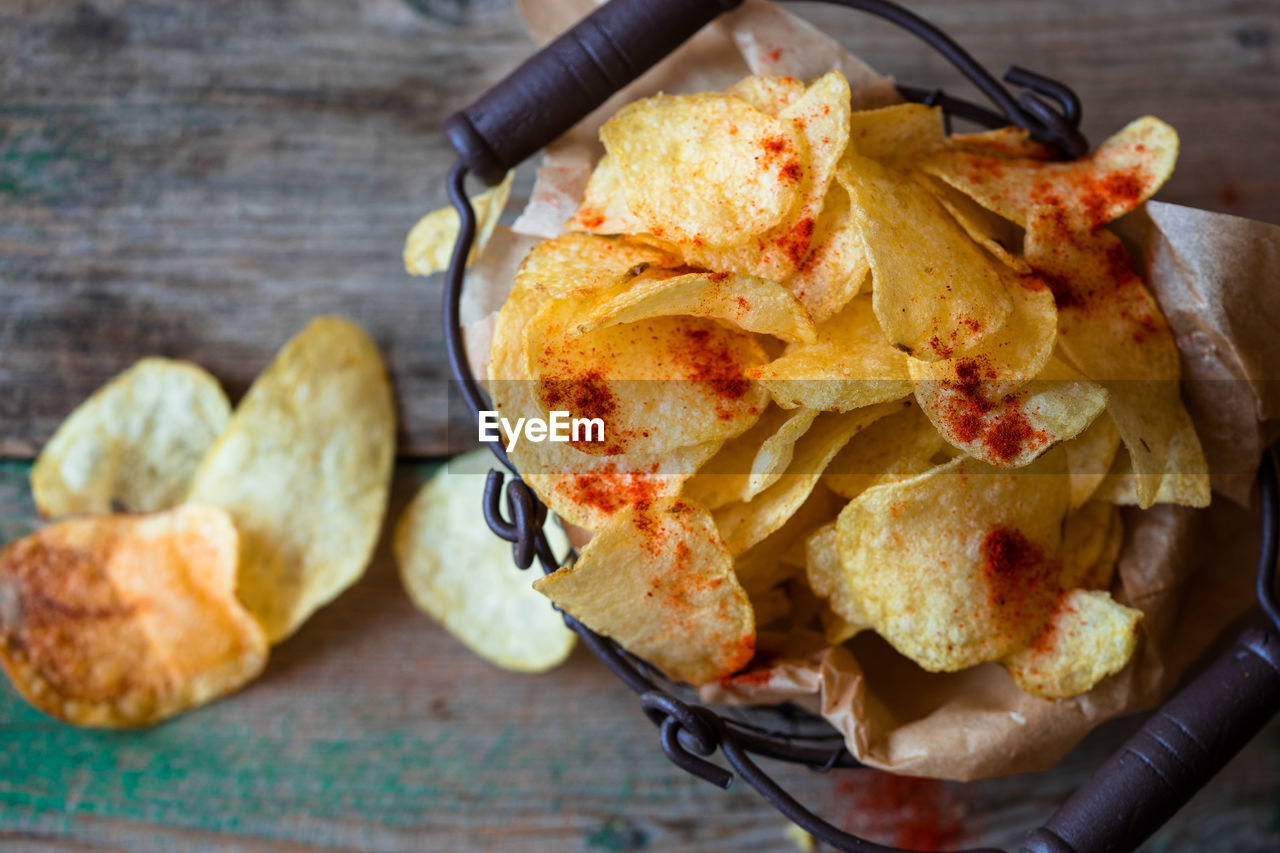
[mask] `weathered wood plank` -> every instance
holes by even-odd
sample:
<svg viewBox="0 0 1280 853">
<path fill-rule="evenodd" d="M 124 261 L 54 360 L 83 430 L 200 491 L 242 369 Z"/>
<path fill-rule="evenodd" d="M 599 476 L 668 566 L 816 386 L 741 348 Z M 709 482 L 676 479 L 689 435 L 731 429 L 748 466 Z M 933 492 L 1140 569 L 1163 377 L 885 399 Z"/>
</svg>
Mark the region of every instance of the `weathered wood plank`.
<svg viewBox="0 0 1280 853">
<path fill-rule="evenodd" d="M 54 721 L 25 705 L 5 681 L 0 687 L 0 847 L 20 849 L 237 850 L 566 850 L 793 851 L 784 820 L 740 782 L 725 793 L 669 766 L 633 696 L 583 649 L 553 673 L 531 677 L 501 672 L 477 659 L 410 605 L 383 543 L 367 576 L 277 649 L 265 674 L 241 693 L 152 730 L 116 733 L 79 730 Z M 881 774 L 837 771 L 825 777 L 792 767 L 778 774 L 796 797 L 839 824 L 885 842 L 947 847 L 984 844 L 1015 848 L 1023 832 L 1045 818 L 1131 731 L 1134 723 L 1120 720 L 1099 730 L 1052 772 L 968 785 L 893 780 Z M 1280 727 L 1274 723 L 1151 844 L 1152 851 L 1273 850 L 1280 844 Z M 29 465 L 0 463 L 0 533 L 7 541 L 37 524 L 26 481 Z M 400 466 L 391 516 L 393 520 L 428 467 Z"/>
<path fill-rule="evenodd" d="M 409 279 L 399 263 L 402 236 L 420 213 L 444 202 L 442 179 L 452 159 L 436 129 L 443 117 L 481 93 L 532 49 L 506 0 L 369 0 L 335 5 L 314 0 L 180 4 L 114 1 L 26 0 L 0 10 L 0 455 L 31 456 L 78 400 L 141 355 L 158 352 L 204 363 L 237 395 L 269 359 L 274 349 L 313 314 L 337 310 L 363 323 L 385 350 L 400 393 L 403 453 L 430 454 L 445 451 L 445 388 L 438 309 L 439 281 Z M 1045 3 L 920 1 L 910 5 L 945 28 L 994 70 L 1015 61 L 1075 85 L 1084 100 L 1087 130 L 1096 141 L 1143 111 L 1162 115 L 1183 132 L 1182 163 L 1164 199 L 1280 222 L 1280 118 L 1279 11 L 1267 0 Z M 906 82 L 951 84 L 955 77 L 942 61 L 903 33 L 845 10 L 805 3 L 801 10 L 875 64 Z"/>
</svg>

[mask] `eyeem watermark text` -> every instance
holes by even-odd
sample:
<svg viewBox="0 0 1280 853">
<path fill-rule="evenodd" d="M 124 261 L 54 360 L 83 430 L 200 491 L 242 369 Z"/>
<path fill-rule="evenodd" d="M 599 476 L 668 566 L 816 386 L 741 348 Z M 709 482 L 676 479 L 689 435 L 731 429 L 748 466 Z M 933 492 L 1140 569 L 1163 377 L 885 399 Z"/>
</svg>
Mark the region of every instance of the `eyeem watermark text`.
<svg viewBox="0 0 1280 853">
<path fill-rule="evenodd" d="M 600 418 L 571 418 L 568 411 L 552 410 L 549 420 L 540 418 L 518 418 L 514 422 L 502 417 L 495 411 L 480 411 L 479 416 L 479 441 L 487 443 L 502 442 L 504 433 L 506 437 L 505 449 L 509 452 L 516 446 L 522 436 L 529 441 L 539 443 L 549 440 L 553 442 L 604 442 L 604 421 Z"/>
</svg>

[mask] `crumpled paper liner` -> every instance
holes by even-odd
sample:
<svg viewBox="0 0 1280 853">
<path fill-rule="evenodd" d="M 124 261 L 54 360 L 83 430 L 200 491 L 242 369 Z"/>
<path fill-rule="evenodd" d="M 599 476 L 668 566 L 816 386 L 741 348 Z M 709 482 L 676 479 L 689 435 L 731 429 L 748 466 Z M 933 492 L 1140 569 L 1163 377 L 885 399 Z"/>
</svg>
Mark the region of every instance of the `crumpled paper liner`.
<svg viewBox="0 0 1280 853">
<path fill-rule="evenodd" d="M 1081 696 L 1055 702 L 1023 693 L 997 663 L 954 673 L 928 674 L 869 631 L 844 646 L 795 654 L 783 645 L 764 685 L 756 678 L 702 688 L 703 701 L 758 704 L 792 700 L 821 714 L 842 733 L 852 754 L 870 766 L 908 775 L 963 780 L 1042 770 L 1053 765 L 1092 728 L 1108 719 L 1152 707 L 1168 694 L 1188 666 L 1251 605 L 1260 520 L 1250 503 L 1253 474 L 1265 446 L 1280 435 L 1280 334 L 1280 227 L 1153 201 L 1118 226 L 1165 312 L 1184 360 L 1183 395 L 1206 450 L 1216 494 L 1213 506 L 1203 512 L 1172 506 L 1125 510 L 1126 538 L 1112 594 L 1145 612 L 1139 646 L 1131 665 Z M 655 93 L 722 89 L 749 73 L 812 78 L 836 66 L 849 76 L 857 109 L 897 102 L 890 79 L 881 77 L 811 25 L 761 0 L 750 0 L 720 19 L 547 148 L 529 204 L 509 232 L 497 234 L 492 253 L 469 272 L 465 331 L 476 375 L 484 377 L 493 316 L 510 290 L 513 264 L 534 239 L 558 235 L 577 205 L 600 148 L 595 136 L 601 123 L 624 103 Z M 591 10 L 591 0 L 541 0 L 520 3 L 531 32 L 544 43 Z M 760 647 L 767 652 L 773 639 L 762 634 Z"/>
</svg>

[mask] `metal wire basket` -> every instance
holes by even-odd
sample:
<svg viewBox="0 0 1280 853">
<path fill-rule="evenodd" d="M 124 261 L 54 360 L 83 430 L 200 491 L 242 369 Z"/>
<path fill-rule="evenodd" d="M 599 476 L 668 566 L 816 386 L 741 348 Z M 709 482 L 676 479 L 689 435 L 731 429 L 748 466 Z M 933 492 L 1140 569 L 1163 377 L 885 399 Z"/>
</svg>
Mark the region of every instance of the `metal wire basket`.
<svg viewBox="0 0 1280 853">
<path fill-rule="evenodd" d="M 476 220 L 464 189 L 469 173 L 490 184 L 561 134 L 739 0 L 611 0 L 539 52 L 475 102 L 447 120 L 443 129 L 460 158 L 449 175 L 448 193 L 461 221 L 444 292 L 444 329 L 448 364 L 473 418 L 490 408 L 467 363 L 459 320 L 465 261 L 475 238 Z M 1030 853 L 1090 853 L 1134 849 L 1170 817 L 1280 710 L 1280 635 L 1251 628 L 1242 633 L 1233 647 L 1157 711 L 1044 825 L 1027 834 L 1021 849 Z M 863 766 L 846 750 L 842 737 L 824 720 L 791 705 L 715 711 L 698 703 L 691 689 L 669 682 L 645 663 L 565 614 L 565 621 L 584 643 L 639 699 L 644 714 L 658 727 L 661 747 L 674 765 L 725 789 L 734 773 L 706 759 L 719 749 L 735 772 L 783 814 L 822 841 L 843 851 L 896 851 L 838 830 L 796 801 L 754 762 L 756 755 L 824 770 Z M 1066 85 L 1026 69 L 1010 67 L 1003 80 L 1020 91 L 1014 94 L 944 33 L 911 12 L 885 0 L 825 0 L 875 15 L 910 31 L 944 56 L 993 103 L 995 111 L 932 89 L 898 85 L 904 99 L 940 106 L 949 125 L 953 116 L 987 127 L 1018 125 L 1068 158 L 1083 156 L 1089 145 L 1079 130 L 1080 101 Z M 567 562 L 553 553 L 543 530 L 548 511 L 519 476 L 499 444 L 489 445 L 510 476 L 490 470 L 484 492 L 483 516 L 496 535 L 512 543 L 515 563 L 524 570 L 536 560 L 548 574 Z M 1269 449 L 1258 472 L 1262 522 L 1256 593 L 1263 613 L 1280 631 L 1280 610 L 1275 591 L 1280 518 L 1274 451 Z"/>
</svg>

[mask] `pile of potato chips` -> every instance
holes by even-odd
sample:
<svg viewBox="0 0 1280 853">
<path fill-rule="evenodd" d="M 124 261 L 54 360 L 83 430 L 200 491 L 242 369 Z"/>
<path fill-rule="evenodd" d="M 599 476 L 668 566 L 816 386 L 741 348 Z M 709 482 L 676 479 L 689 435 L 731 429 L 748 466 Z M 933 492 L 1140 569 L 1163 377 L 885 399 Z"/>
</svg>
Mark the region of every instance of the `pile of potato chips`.
<svg viewBox="0 0 1280 853">
<path fill-rule="evenodd" d="M 496 322 L 488 379 L 494 404 L 505 418 L 548 418 L 553 410 L 605 422 L 605 441 L 519 442 L 510 454 L 526 480 L 563 520 L 595 533 L 576 561 L 534 584 L 557 605 L 677 679 L 699 684 L 726 678 L 786 651 L 789 638 L 819 630 L 832 645 L 871 629 L 928 671 L 950 671 L 999 660 L 1023 689 L 1044 697 L 1075 696 L 1124 666 L 1134 651 L 1141 614 L 1108 594 L 1124 534 L 1117 505 L 1208 504 L 1208 475 L 1198 438 L 1180 398 L 1178 353 L 1162 313 L 1108 223 L 1139 206 L 1169 178 L 1178 151 L 1175 132 L 1156 118 L 1139 118 L 1079 161 L 1064 162 L 1016 128 L 947 137 L 939 109 L 913 104 L 853 112 L 845 77 L 833 71 L 813 81 L 750 76 L 723 93 L 654 96 L 623 107 L 599 132 L 605 149 L 565 234 L 538 245 L 524 261 Z M 427 272 L 431 254 L 420 232 L 405 250 Z M 486 225 L 501 207 L 487 195 Z"/>
<path fill-rule="evenodd" d="M 72 414 L 45 448 L 31 473 L 35 502 L 45 517 L 71 516 L 7 546 L 0 555 L 0 662 L 19 691 L 38 708 L 70 722 L 98 726 L 137 726 L 156 722 L 240 688 L 263 670 L 270 646 L 287 638 L 314 612 L 360 578 L 370 558 L 385 512 L 394 452 L 395 417 L 390 385 L 378 350 L 360 329 L 339 317 L 320 317 L 289 341 L 233 412 L 215 378 L 193 364 L 147 357 L 98 391 Z"/>
</svg>

